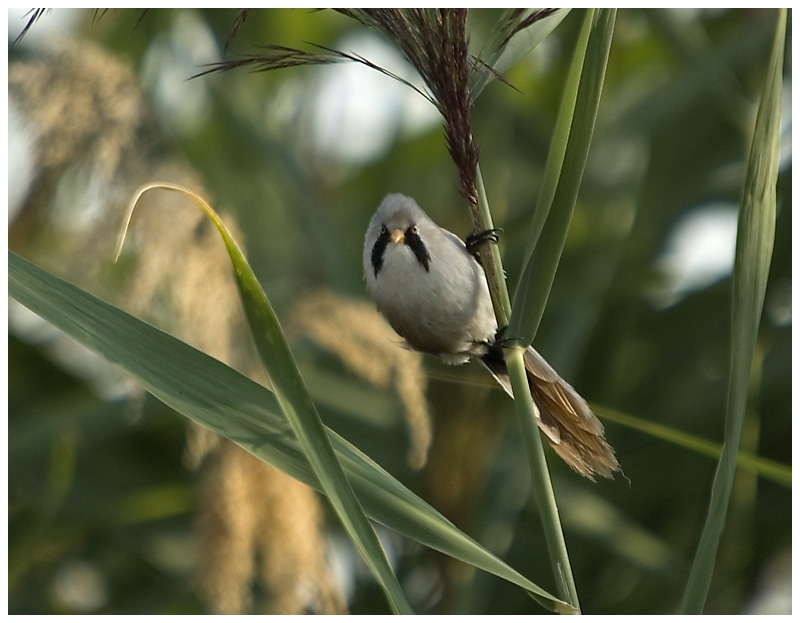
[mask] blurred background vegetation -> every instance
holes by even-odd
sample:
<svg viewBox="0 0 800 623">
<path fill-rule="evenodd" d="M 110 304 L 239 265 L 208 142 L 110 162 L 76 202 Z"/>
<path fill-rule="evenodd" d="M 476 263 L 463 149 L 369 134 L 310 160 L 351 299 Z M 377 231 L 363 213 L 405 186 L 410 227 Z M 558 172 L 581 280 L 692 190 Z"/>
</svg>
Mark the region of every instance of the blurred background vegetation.
<svg viewBox="0 0 800 623">
<path fill-rule="evenodd" d="M 237 10 L 48 11 L 14 44 L 30 16 L 9 11 L 9 246 L 37 263 L 258 377 L 224 254 L 194 211 L 175 199 L 152 201 L 138 233 L 136 253 L 113 265 L 113 250 L 126 202 L 138 185 L 158 178 L 202 190 L 238 231 L 249 259 L 289 332 L 296 357 L 325 422 L 366 452 L 460 527 L 539 585 L 554 590 L 538 513 L 529 500 L 527 464 L 510 403 L 476 364 L 454 369 L 424 358 L 424 374 L 398 372 L 421 365 L 415 355 L 383 369 L 387 351 L 353 350 L 359 335 L 374 330 L 360 270 L 363 236 L 370 216 L 387 191 L 411 194 L 440 224 L 463 236 L 471 226 L 434 108 L 413 90 L 359 64 L 288 69 L 267 73 L 236 71 L 189 80 L 208 63 L 258 51 L 260 43 L 306 48 L 319 44 L 359 54 L 407 79 L 416 79 L 397 51 L 362 26 L 332 11 L 256 10 L 237 28 Z M 617 22 L 594 140 L 566 247 L 535 346 L 597 408 L 625 475 L 595 484 L 581 479 L 551 454 L 551 468 L 582 608 L 585 613 L 668 613 L 677 611 L 708 505 L 715 460 L 615 422 L 614 411 L 716 441 L 722 438 L 730 337 L 730 275 L 745 165 L 774 28 L 773 10 L 621 10 Z M 387 612 L 385 600 L 319 497 L 230 446 L 203 433 L 12 303 L 9 307 L 9 613 Z M 514 89 L 497 81 L 483 91 L 473 111 L 473 129 L 512 292 L 519 274 L 531 214 L 582 12 L 573 11 L 539 47 L 506 74 Z M 740 469 L 706 609 L 710 613 L 791 612 L 791 487 Z M 775 246 L 741 450 L 791 465 L 791 20 L 785 65 L 783 143 Z M 417 612 L 533 614 L 542 609 L 519 589 L 383 531 L 384 540 L 410 601 Z M 473 10 L 470 15 L 471 41 L 477 53 L 498 20 L 500 10 Z M 378 343 L 395 339 L 375 328 Z"/>
</svg>

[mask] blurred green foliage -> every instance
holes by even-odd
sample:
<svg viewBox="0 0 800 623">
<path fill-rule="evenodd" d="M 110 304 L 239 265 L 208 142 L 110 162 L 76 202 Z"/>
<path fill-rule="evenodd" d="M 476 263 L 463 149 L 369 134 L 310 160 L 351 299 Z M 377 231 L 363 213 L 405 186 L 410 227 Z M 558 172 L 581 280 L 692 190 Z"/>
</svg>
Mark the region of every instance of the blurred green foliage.
<svg viewBox="0 0 800 623">
<path fill-rule="evenodd" d="M 775 19 L 774 10 L 620 10 L 594 138 L 566 246 L 535 346 L 592 403 L 714 440 L 721 441 L 730 336 L 731 280 L 723 275 L 672 295 L 662 259 L 677 225 L 705 206 L 737 207 Z M 231 10 L 150 10 L 117 10 L 92 19 L 92 11 L 83 12 L 75 37 L 99 42 L 140 74 L 166 135 L 200 173 L 215 205 L 237 215 L 248 258 L 282 319 L 302 292 L 324 285 L 344 295 L 365 299 L 360 265 L 364 231 L 373 210 L 388 191 L 410 193 L 440 224 L 463 236 L 470 226 L 439 126 L 430 122 L 410 131 L 389 109 L 389 142 L 369 159 L 349 163 L 321 150 L 313 114 L 326 75 L 339 67 L 285 69 L 265 74 L 240 71 L 185 81 L 225 47 L 235 13 Z M 101 399 L 73 369 L 53 363 L 42 348 L 9 336 L 9 613 L 190 613 L 204 610 L 192 587 L 193 474 L 181 465 L 185 421 L 148 396 L 138 410 L 118 401 Z M 477 366 L 457 370 L 428 361 L 435 439 L 431 465 L 417 474 L 405 465 L 406 444 L 395 396 L 365 386 L 349 401 L 331 398 L 358 384 L 333 356 L 300 339 L 294 351 L 324 420 L 524 575 L 552 590 L 541 526 L 527 490 L 527 465 L 508 399 L 488 385 Z M 671 613 L 678 607 L 706 513 L 714 460 L 609 422 L 606 436 L 616 450 L 626 477 L 594 484 L 584 481 L 554 459 L 550 466 L 584 613 Z M 473 111 L 473 127 L 495 225 L 504 228 L 501 246 L 511 288 L 518 280 L 529 224 L 581 13 L 576 10 L 526 59 L 506 74 L 515 89 L 495 81 L 484 90 Z M 776 240 L 741 449 L 790 465 L 791 461 L 791 104 L 786 98 L 787 155 L 779 174 Z M 706 612 L 744 613 L 791 573 L 791 490 L 739 471 Z M 393 541 L 398 575 L 417 611 L 518 614 L 541 611 L 520 589 L 484 574 L 451 573 L 444 602 L 429 595 L 431 567 L 443 562 L 420 547 Z M 339 14 L 298 9 L 253 11 L 227 52 L 228 57 L 253 52 L 258 44 L 350 46 L 365 29 Z M 368 575 L 360 574 L 349 605 L 353 613 L 385 612 L 386 604 Z M 499 12 L 481 9 L 470 14 L 474 45 L 488 38 Z M 70 599 L 65 578 L 82 579 L 92 600 Z M 9 62 L 32 53 L 24 42 L 9 48 Z M 785 92 L 791 93 L 791 54 L 787 52 Z M 391 106 L 373 93 L 361 106 Z M 313 387 L 313 378 L 325 379 L 325 392 Z"/>
</svg>

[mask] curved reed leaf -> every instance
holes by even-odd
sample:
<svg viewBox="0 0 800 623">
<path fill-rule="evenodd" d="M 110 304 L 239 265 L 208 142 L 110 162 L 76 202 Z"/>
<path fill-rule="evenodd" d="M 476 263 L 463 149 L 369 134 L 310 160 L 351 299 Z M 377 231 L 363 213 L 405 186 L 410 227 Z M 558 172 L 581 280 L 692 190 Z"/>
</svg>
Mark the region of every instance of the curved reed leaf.
<svg viewBox="0 0 800 623">
<path fill-rule="evenodd" d="M 8 252 L 9 295 L 108 361 L 120 367 L 150 393 L 173 409 L 237 444 L 258 458 L 318 490 L 322 489 L 289 424 L 283 416 L 274 394 L 235 370 L 173 337 L 32 264 L 15 253 Z M 332 431 L 327 430 L 332 444 L 366 513 L 376 521 L 422 544 L 511 582 L 526 591 L 543 606 L 555 612 L 570 613 L 573 609 L 521 575 L 455 527 L 439 513 L 356 448 Z"/>
<path fill-rule="evenodd" d="M 179 192 L 195 201 L 214 225 L 223 239 L 232 264 L 248 322 L 256 348 L 278 404 L 289 423 L 322 488 L 349 536 L 382 587 L 395 613 L 413 614 L 374 529 L 366 517 L 336 456 L 320 417 L 312 401 L 286 341 L 276 315 L 264 292 L 241 251 L 212 207 L 201 197 L 187 189 L 176 185 L 156 182 L 146 185 L 139 189 L 130 205 L 118 252 L 121 250 L 127 228 L 139 198 L 148 190 L 159 189 Z"/>
</svg>

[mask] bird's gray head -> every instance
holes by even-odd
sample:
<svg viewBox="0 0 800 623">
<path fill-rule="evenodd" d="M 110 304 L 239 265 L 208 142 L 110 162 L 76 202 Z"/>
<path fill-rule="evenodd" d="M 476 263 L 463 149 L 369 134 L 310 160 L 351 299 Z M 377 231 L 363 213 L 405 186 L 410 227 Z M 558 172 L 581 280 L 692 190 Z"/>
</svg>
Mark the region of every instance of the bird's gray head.
<svg viewBox="0 0 800 623">
<path fill-rule="evenodd" d="M 430 253 L 423 240 L 427 235 L 437 235 L 438 226 L 431 220 L 412 198 L 401 194 L 390 194 L 383 201 L 374 215 L 368 228 L 365 241 L 364 258 L 365 270 L 371 270 L 376 278 L 382 267 L 387 247 L 391 244 L 404 244 L 413 252 L 420 264 L 426 271 L 430 271 Z"/>
</svg>

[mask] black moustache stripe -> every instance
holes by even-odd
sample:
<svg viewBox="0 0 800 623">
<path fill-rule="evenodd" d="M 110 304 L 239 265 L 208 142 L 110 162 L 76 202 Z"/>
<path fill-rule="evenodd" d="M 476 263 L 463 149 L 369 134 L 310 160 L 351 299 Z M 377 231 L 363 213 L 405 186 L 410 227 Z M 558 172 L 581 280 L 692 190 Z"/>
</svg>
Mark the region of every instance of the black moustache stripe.
<svg viewBox="0 0 800 623">
<path fill-rule="evenodd" d="M 371 261 L 374 271 L 375 277 L 377 278 L 379 272 L 382 267 L 384 258 L 384 253 L 390 239 L 390 233 L 384 228 L 383 228 L 373 247 L 371 255 Z"/>
<path fill-rule="evenodd" d="M 417 259 L 425 269 L 427 273 L 430 271 L 429 265 L 430 261 L 430 256 L 424 243 L 417 232 L 413 228 L 409 228 L 404 235 L 405 242 L 411 249 L 414 253 Z"/>
<path fill-rule="evenodd" d="M 406 230 L 404 237 L 404 243 L 410 248 L 421 265 L 425 268 L 426 272 L 430 272 L 430 255 L 425 244 L 412 226 Z M 383 264 L 385 251 L 390 241 L 390 235 L 387 229 L 382 230 L 373 247 L 371 254 L 371 262 L 376 279 Z"/>
</svg>

